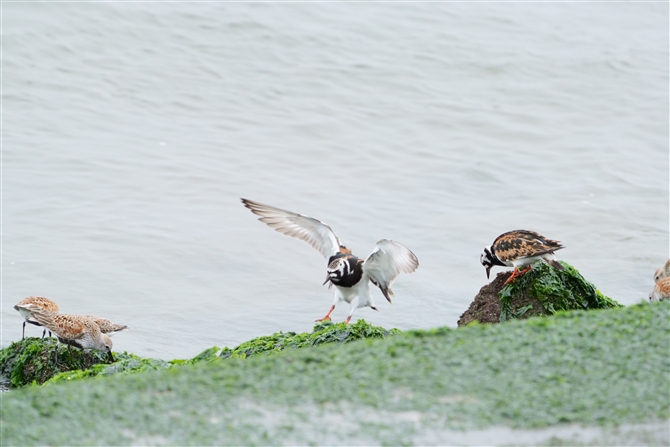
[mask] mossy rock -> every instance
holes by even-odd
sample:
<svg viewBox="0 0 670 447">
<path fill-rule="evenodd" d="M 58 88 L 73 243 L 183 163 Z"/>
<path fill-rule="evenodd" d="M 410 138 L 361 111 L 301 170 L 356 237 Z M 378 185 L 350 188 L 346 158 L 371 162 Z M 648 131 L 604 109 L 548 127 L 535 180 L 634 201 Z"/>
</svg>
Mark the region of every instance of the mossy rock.
<svg viewBox="0 0 670 447">
<path fill-rule="evenodd" d="M 44 387 L 32 386 L 6 393 L 0 409 L 0 437 L 5 445 L 420 445 L 445 444 L 461 431 L 461 445 L 474 438 L 489 444 L 493 432 L 500 444 L 517 445 L 521 436 L 537 445 L 667 445 L 667 422 L 670 415 L 669 386 L 670 301 L 603 310 L 559 312 L 553 317 L 513 321 L 500 325 L 474 325 L 456 329 L 445 327 L 422 331 L 408 331 L 385 339 L 331 344 L 245 359 L 216 360 L 145 373 L 60 383 Z M 508 429 L 533 429 L 550 427 L 544 438 Z M 599 436 L 598 426 L 613 429 L 606 438 Z M 627 434 L 637 426 L 643 436 L 632 439 Z"/>
<path fill-rule="evenodd" d="M 462 314 L 458 322 L 458 326 L 463 326 L 475 321 L 482 323 L 496 323 L 514 319 L 551 315 L 558 311 L 602 309 L 622 306 L 612 299 L 603 295 L 594 285 L 584 279 L 582 275 L 571 265 L 561 262 L 565 269 L 561 271 L 541 261 L 532 265 L 531 270 L 508 285 L 504 282 L 511 276 L 512 271 L 500 272 L 490 284 L 482 287 L 467 311 Z"/>
<path fill-rule="evenodd" d="M 108 363 L 107 356 L 97 351 L 86 352 L 75 348 L 68 349 L 65 345 L 58 343 L 56 338 L 38 338 L 31 337 L 15 342 L 0 351 L 0 374 L 9 378 L 10 386 L 17 387 L 32 383 L 42 384 L 61 372 L 88 369 L 95 365 Z M 58 353 L 58 361 L 56 364 L 56 349 Z"/>
<path fill-rule="evenodd" d="M 107 357 L 96 351 L 84 351 L 74 348 L 68 350 L 66 346 L 57 344 L 56 338 L 29 338 L 13 343 L 7 348 L 0 350 L 0 375 L 8 377 L 11 387 L 21 387 L 32 383 L 41 384 L 48 384 L 90 377 L 130 374 L 138 372 L 168 368 L 205 362 L 221 361 L 226 358 L 246 358 L 261 354 L 266 355 L 288 349 L 293 350 L 330 343 L 344 343 L 367 338 L 384 338 L 401 332 L 397 329 L 388 330 L 381 327 L 373 326 L 362 319 L 353 324 L 325 322 L 315 325 L 311 333 L 280 332 L 269 336 L 257 337 L 234 348 L 220 348 L 216 346 L 206 349 L 191 359 L 166 361 L 158 359 L 144 358 L 128 353 L 114 353 L 115 363 L 107 364 Z M 58 348 L 58 364 L 55 363 L 55 352 Z"/>
<path fill-rule="evenodd" d="M 261 354 L 268 354 L 285 350 L 293 350 L 330 343 L 346 343 L 362 339 L 374 339 L 383 338 L 400 333 L 400 329 L 392 329 L 388 330 L 382 327 L 374 326 L 362 319 L 352 324 L 340 323 L 334 323 L 327 321 L 315 325 L 311 333 L 280 332 L 267 336 L 257 337 L 234 348 L 224 348 L 220 354 L 222 358 L 245 358 Z"/>
<path fill-rule="evenodd" d="M 165 369 L 179 365 L 190 364 L 217 359 L 221 349 L 215 346 L 204 351 L 191 359 L 166 361 L 158 359 L 144 358 L 126 352 L 120 353 L 114 353 L 114 363 L 108 363 L 107 356 L 97 351 L 85 351 L 75 348 L 68 349 L 65 345 L 58 344 L 55 338 L 28 338 L 13 343 L 8 347 L 0 350 L 0 375 L 8 377 L 10 387 L 21 387 L 32 383 L 39 384 L 47 384 L 89 377 L 126 374 L 159 369 Z M 58 348 L 58 363 L 55 362 L 55 352 Z"/>
</svg>

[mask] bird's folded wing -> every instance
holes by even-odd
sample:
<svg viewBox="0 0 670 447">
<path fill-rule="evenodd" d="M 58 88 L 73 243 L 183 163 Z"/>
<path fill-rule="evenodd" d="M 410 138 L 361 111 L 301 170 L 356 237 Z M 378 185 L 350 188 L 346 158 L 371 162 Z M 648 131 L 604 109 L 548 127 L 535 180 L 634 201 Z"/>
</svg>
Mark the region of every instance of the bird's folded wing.
<svg viewBox="0 0 670 447">
<path fill-rule="evenodd" d="M 90 319 L 96 323 L 99 327 L 101 332 L 110 336 L 117 332 L 122 331 L 128 329 L 127 325 L 116 324 L 105 318 L 98 317 L 93 315 L 86 315 L 86 317 Z"/>
<path fill-rule="evenodd" d="M 319 252 L 327 259 L 339 252 L 340 244 L 339 240 L 330 227 L 319 220 L 296 213 L 242 198 L 243 204 L 255 214 L 260 216 L 259 220 L 282 234 L 302 240 L 308 243 Z"/>
<path fill-rule="evenodd" d="M 500 235 L 494 242 L 494 248 L 496 256 L 502 261 L 507 261 L 515 259 L 536 256 L 541 256 L 564 248 L 559 241 L 548 239 L 537 233 L 526 230 L 515 230 Z"/>
<path fill-rule="evenodd" d="M 26 304 L 18 304 L 13 307 L 17 310 L 22 309 L 31 312 L 31 313 L 36 311 L 36 310 L 46 315 L 56 315 L 56 312 L 49 311 L 39 306 L 32 303 L 28 303 Z"/>
<path fill-rule="evenodd" d="M 54 314 L 45 311 L 41 309 L 31 309 L 31 319 L 38 322 L 41 325 L 53 332 L 58 332 L 58 328 L 53 320 Z"/>
<path fill-rule="evenodd" d="M 416 270 L 419 264 L 417 257 L 408 248 L 401 244 L 392 240 L 382 239 L 376 245 L 374 249 L 364 262 L 363 270 L 374 284 L 378 286 L 388 301 L 392 302 L 390 298 L 393 294 L 390 287 L 395 278 L 401 273 L 410 273 Z"/>
</svg>

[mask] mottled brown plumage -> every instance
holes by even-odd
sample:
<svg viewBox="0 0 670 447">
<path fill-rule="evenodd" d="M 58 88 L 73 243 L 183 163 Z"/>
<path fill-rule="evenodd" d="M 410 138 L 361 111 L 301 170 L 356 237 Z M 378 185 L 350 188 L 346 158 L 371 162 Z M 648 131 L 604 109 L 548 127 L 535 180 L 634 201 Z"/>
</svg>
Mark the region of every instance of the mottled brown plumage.
<svg viewBox="0 0 670 447">
<path fill-rule="evenodd" d="M 99 327 L 101 332 L 110 336 L 118 332 L 128 329 L 127 325 L 116 324 L 107 319 L 91 315 L 87 315 L 87 317 L 93 320 Z"/>
<path fill-rule="evenodd" d="M 504 233 L 496 238 L 492 246 L 494 254 L 503 262 L 507 261 L 511 262 L 515 260 L 530 257 L 541 256 L 548 253 L 552 253 L 563 248 L 559 241 L 548 239 L 535 232 L 526 230 L 516 230 Z"/>
<path fill-rule="evenodd" d="M 38 326 L 43 326 L 35 320 L 32 314 L 33 310 L 39 310 L 48 314 L 55 315 L 59 310 L 58 305 L 53 301 L 44 297 L 30 296 L 25 298 L 15 305 L 14 309 L 18 311 L 24 318 L 22 333 L 22 339 L 25 339 L 25 322 Z M 46 329 L 44 329 L 42 339 L 46 333 Z"/>
<path fill-rule="evenodd" d="M 494 265 L 514 267 L 515 270 L 507 282 L 511 282 L 514 278 L 528 271 L 530 267 L 520 272 L 516 271 L 517 267 L 528 266 L 541 260 L 550 264 L 558 270 L 563 270 L 564 268 L 555 257 L 554 252 L 563 248 L 559 241 L 549 239 L 535 232 L 526 230 L 515 230 L 504 233 L 497 237 L 491 245 L 485 248 L 480 257 L 480 262 L 486 269 L 487 279 L 490 274 L 490 270 Z"/>
<path fill-rule="evenodd" d="M 670 299 L 670 278 L 661 278 L 655 285 L 649 297 L 651 302 L 661 301 Z"/>
<path fill-rule="evenodd" d="M 662 279 L 665 278 L 670 277 L 670 258 L 666 263 L 655 272 L 654 277 L 655 282 L 657 282 Z"/>
<path fill-rule="evenodd" d="M 60 342 L 83 349 L 92 349 L 102 351 L 108 353 L 108 357 L 113 363 L 113 357 L 111 352 L 113 344 L 110 338 L 101 332 L 100 328 L 96 322 L 88 316 L 65 314 L 52 315 L 39 311 L 33 311 L 34 318 L 41 324 L 57 335 Z"/>
</svg>

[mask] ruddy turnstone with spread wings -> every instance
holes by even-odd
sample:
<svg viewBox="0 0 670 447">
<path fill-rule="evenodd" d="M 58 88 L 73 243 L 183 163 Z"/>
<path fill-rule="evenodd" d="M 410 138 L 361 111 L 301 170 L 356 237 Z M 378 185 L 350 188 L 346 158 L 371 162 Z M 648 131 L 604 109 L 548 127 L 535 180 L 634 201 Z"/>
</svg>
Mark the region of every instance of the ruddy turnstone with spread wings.
<svg viewBox="0 0 670 447">
<path fill-rule="evenodd" d="M 564 270 L 563 266 L 558 261 L 553 252 L 564 248 L 559 241 L 548 239 L 535 232 L 524 230 L 515 230 L 499 235 L 490 246 L 485 247 L 480 257 L 481 264 L 486 268 L 487 279 L 490 275 L 490 269 L 494 266 L 503 266 L 514 267 L 514 272 L 506 282 L 506 284 L 530 270 L 530 265 L 540 260 L 547 262 L 559 270 Z M 516 267 L 521 267 L 529 265 L 525 270 L 519 271 Z"/>
<path fill-rule="evenodd" d="M 395 278 L 401 273 L 410 273 L 416 270 L 419 264 L 416 256 L 410 250 L 400 243 L 386 239 L 379 240 L 371 254 L 365 260 L 354 256 L 351 250 L 340 244 L 339 239 L 328 225 L 316 219 L 292 212 L 242 198 L 243 204 L 255 214 L 260 216 L 259 220 L 282 234 L 305 241 L 322 254 L 327 259 L 327 276 L 324 284 L 335 285 L 335 292 L 333 304 L 326 316 L 315 321 L 330 320 L 330 316 L 338 302 L 345 301 L 350 304 L 350 311 L 346 320 L 348 324 L 356 308 L 369 307 L 377 311 L 369 288 L 370 281 L 379 288 L 387 300 L 392 303 L 391 297 L 393 293 L 390 287 Z"/>
</svg>

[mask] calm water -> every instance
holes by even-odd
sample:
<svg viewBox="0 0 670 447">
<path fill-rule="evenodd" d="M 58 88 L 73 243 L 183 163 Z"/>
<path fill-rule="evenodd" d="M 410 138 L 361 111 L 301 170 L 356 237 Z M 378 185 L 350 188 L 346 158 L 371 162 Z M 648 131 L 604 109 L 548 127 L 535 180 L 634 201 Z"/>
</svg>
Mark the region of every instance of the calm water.
<svg viewBox="0 0 670 447">
<path fill-rule="evenodd" d="M 313 3 L 2 3 L 2 346 L 21 337 L 21 318 L 11 307 L 26 295 L 41 295 L 56 300 L 64 313 L 95 313 L 132 327 L 114 338 L 116 350 L 169 359 L 189 357 L 212 345 L 229 346 L 274 331 L 305 331 L 329 309 L 333 294 L 324 287 L 325 261 L 309 245 L 276 233 L 259 222 L 238 200 L 243 196 L 327 221 L 353 253 L 366 257 L 380 237 L 398 240 L 414 251 L 422 264 L 417 272 L 397 278 L 393 307 L 375 292 L 379 313 L 363 308 L 354 315 L 376 324 L 404 329 L 453 326 L 487 279 L 478 258 L 483 247 L 504 231 L 524 227 L 562 241 L 566 247 L 558 256 L 576 267 L 604 293 L 624 304 L 637 303 L 651 292 L 653 272 L 669 257 L 668 3 L 658 3 Z M 349 306 L 340 304 L 333 317 L 343 321 Z"/>
</svg>

